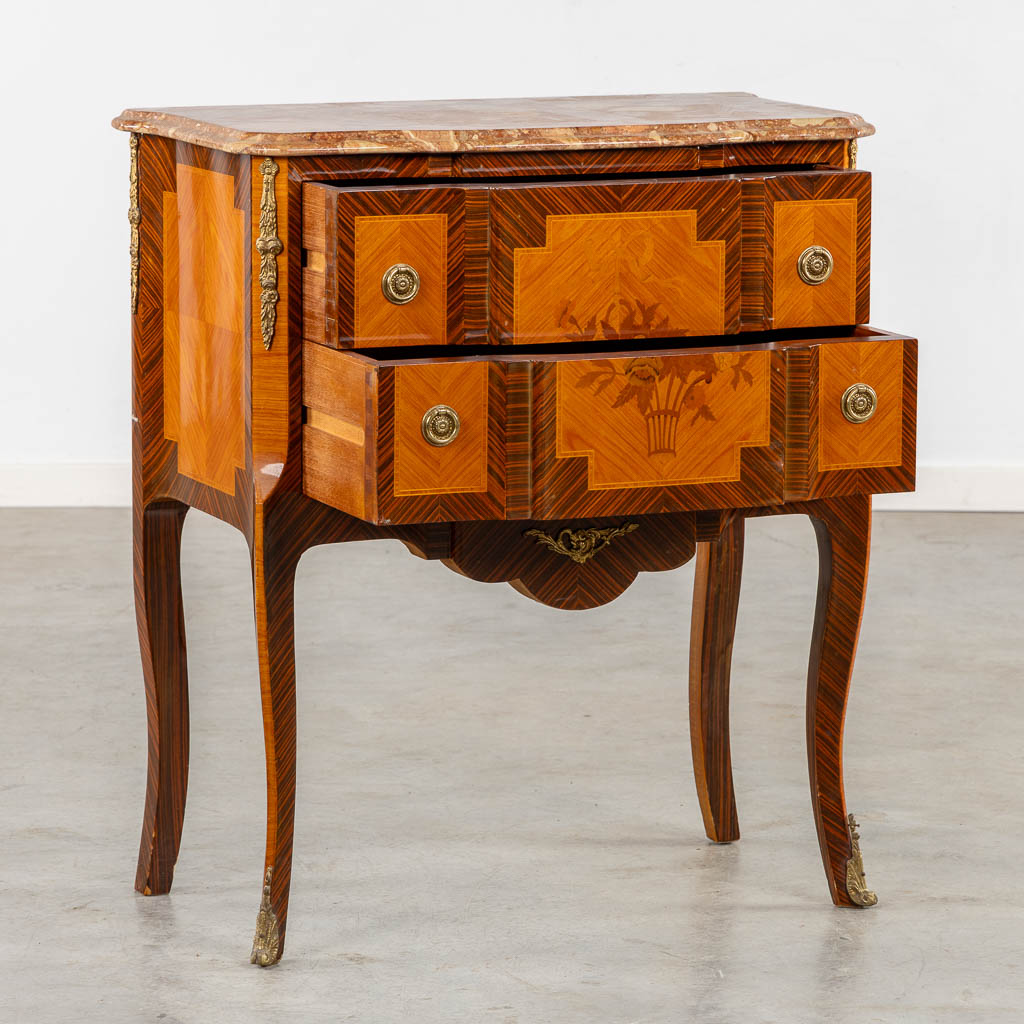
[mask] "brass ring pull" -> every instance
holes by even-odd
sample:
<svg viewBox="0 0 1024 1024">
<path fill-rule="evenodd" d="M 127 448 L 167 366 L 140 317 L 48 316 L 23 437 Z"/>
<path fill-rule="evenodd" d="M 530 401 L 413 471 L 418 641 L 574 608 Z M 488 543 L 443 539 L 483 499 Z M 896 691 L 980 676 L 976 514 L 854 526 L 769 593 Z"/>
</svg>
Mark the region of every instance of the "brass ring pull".
<svg viewBox="0 0 1024 1024">
<path fill-rule="evenodd" d="M 802 281 L 809 285 L 819 285 L 825 282 L 832 273 L 834 261 L 832 255 L 828 249 L 822 246 L 813 245 L 805 249 L 797 259 L 797 271 Z"/>
<path fill-rule="evenodd" d="M 384 274 L 382 280 L 382 292 L 389 302 L 399 305 L 408 303 L 414 299 L 418 293 L 420 286 L 420 278 L 417 272 L 412 266 L 402 263 L 397 263 L 390 267 Z"/>
<path fill-rule="evenodd" d="M 842 413 L 847 420 L 853 423 L 861 423 L 870 419 L 877 410 L 877 395 L 873 388 L 863 383 L 856 383 L 847 388 L 842 397 L 841 404 Z"/>
<path fill-rule="evenodd" d="M 424 414 L 421 424 L 421 431 L 425 440 L 430 444 L 437 447 L 443 447 L 449 445 L 456 439 L 461 425 L 459 417 L 455 410 L 447 405 L 441 404 L 433 407 Z"/>
</svg>

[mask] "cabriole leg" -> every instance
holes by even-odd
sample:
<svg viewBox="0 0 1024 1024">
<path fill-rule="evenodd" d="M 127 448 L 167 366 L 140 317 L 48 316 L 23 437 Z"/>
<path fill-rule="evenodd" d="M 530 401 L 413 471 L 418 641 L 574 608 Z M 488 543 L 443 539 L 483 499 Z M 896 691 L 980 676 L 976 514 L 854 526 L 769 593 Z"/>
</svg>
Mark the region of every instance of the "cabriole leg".
<svg viewBox="0 0 1024 1024">
<path fill-rule="evenodd" d="M 728 522 L 717 541 L 698 543 L 691 624 L 689 713 L 692 757 L 697 790 L 707 836 L 712 841 L 722 843 L 738 840 L 740 836 L 732 778 L 729 731 L 729 689 L 732 651 L 741 583 L 744 537 L 744 519 L 735 514 Z"/>
<path fill-rule="evenodd" d="M 878 898 L 866 887 L 855 822 L 846 812 L 842 771 L 842 740 L 845 714 L 863 607 L 869 559 L 871 516 L 871 496 L 857 495 L 817 501 L 805 506 L 816 533 L 819 550 L 819 583 L 808 675 L 806 719 L 811 796 L 821 852 L 833 902 L 840 906 L 872 906 Z"/>
<path fill-rule="evenodd" d="M 183 524 L 188 506 L 174 500 L 159 501 L 144 505 L 137 494 L 134 515 L 134 581 L 136 612 L 146 698 L 148 726 L 148 770 L 145 806 L 135 888 L 146 895 L 169 893 L 179 848 L 186 801 L 189 749 L 189 722 L 185 632 L 180 575 L 180 543 Z"/>
<path fill-rule="evenodd" d="M 268 819 L 262 897 L 250 961 L 264 967 L 274 965 L 283 954 L 291 873 L 296 773 L 296 716 L 294 638 L 294 578 L 298 555 L 280 535 L 270 514 L 257 510 L 252 557 L 255 613 L 266 752 Z"/>
</svg>

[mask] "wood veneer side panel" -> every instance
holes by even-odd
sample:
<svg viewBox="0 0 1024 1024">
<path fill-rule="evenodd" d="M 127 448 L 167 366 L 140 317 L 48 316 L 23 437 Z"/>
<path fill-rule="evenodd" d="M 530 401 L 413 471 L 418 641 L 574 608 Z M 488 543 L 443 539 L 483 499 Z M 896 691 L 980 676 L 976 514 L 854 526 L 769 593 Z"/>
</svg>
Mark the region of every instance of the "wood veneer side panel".
<svg viewBox="0 0 1024 1024">
<path fill-rule="evenodd" d="M 366 445 L 318 429 L 308 423 L 303 429 L 303 490 L 308 496 L 361 519 L 367 518 L 367 482 L 365 478 Z"/>
<path fill-rule="evenodd" d="M 165 437 L 164 324 L 164 195 L 176 188 L 174 142 L 154 136 L 142 136 L 139 141 L 140 260 L 138 306 L 133 318 L 132 407 L 134 444 L 133 469 L 141 505 L 168 494 L 176 471 L 176 445 Z"/>
<path fill-rule="evenodd" d="M 235 490 L 235 469 L 244 470 L 246 435 L 244 398 L 245 208 L 235 207 L 235 160 L 211 161 L 211 166 L 197 166 L 176 154 L 175 191 L 163 193 L 165 434 L 178 445 L 178 473 L 231 496 Z"/>
<path fill-rule="evenodd" d="M 200 509 L 239 528 L 248 537 L 251 533 L 251 460 L 249 454 L 249 389 L 243 361 L 237 401 L 230 399 L 235 437 L 240 416 L 243 444 L 241 466 L 234 465 L 231 482 L 220 480 L 230 493 L 178 472 L 178 444 L 164 435 L 168 417 L 166 390 L 181 392 L 180 364 L 167 349 L 175 343 L 173 333 L 169 341 L 164 304 L 166 274 L 171 282 L 180 281 L 178 261 L 169 267 L 164 250 L 165 223 L 164 218 L 165 196 L 171 194 L 177 220 L 177 175 L 179 166 L 229 176 L 232 182 L 231 204 L 244 218 L 242 280 L 247 283 L 251 269 L 248 259 L 248 217 L 249 195 L 248 159 L 148 136 L 139 140 L 140 270 L 138 311 L 133 318 L 133 410 L 137 440 L 133 457 L 141 501 L 145 504 L 166 497 Z M 242 334 L 249 333 L 248 304 L 243 300 Z M 175 382 L 168 381 L 165 370 L 168 362 L 175 371 Z M 201 247 L 197 258 L 202 266 L 208 263 Z M 211 313 L 209 304 L 200 311 L 209 319 Z M 193 302 L 196 296 L 193 285 L 187 285 Z M 214 295 L 216 301 L 231 301 L 229 297 Z M 199 359 L 210 358 L 200 350 Z"/>
</svg>

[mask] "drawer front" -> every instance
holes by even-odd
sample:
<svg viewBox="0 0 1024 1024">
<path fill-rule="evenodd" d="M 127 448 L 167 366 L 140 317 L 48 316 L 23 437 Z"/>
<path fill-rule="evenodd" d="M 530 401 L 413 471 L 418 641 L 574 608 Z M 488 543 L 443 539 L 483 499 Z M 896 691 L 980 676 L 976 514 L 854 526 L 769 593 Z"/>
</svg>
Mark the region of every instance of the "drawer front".
<svg viewBox="0 0 1024 1024">
<path fill-rule="evenodd" d="M 865 172 L 809 172 L 771 177 L 748 183 L 754 193 L 763 188 L 764 235 L 763 278 L 764 327 L 769 329 L 864 324 L 869 317 L 870 237 L 870 175 Z M 749 253 L 755 272 L 761 257 Z"/>
<path fill-rule="evenodd" d="M 635 339 L 731 333 L 739 330 L 740 184 L 736 178 L 494 188 L 491 192 L 490 318 L 493 341 L 518 344 L 575 341 L 631 341 Z"/>
<path fill-rule="evenodd" d="M 376 524 L 505 519 L 505 367 L 501 362 L 480 360 L 424 360 L 382 363 L 351 353 L 343 353 L 307 343 L 304 350 L 303 394 L 306 413 L 303 442 L 304 491 L 312 497 Z"/>
<path fill-rule="evenodd" d="M 915 489 L 917 341 L 899 337 L 877 340 L 832 342 L 787 351 L 788 423 L 786 445 L 786 500 L 797 500 L 855 493 L 882 493 Z"/>
<path fill-rule="evenodd" d="M 570 519 L 765 505 L 847 493 L 874 493 L 914 488 L 916 341 L 862 327 L 847 337 L 689 350 L 670 349 L 610 355 L 508 355 L 505 359 L 464 358 L 381 360 L 306 343 L 304 359 L 304 490 L 311 496 L 373 523 L 402 523 L 516 519 Z"/>
<path fill-rule="evenodd" d="M 765 348 L 749 351 L 646 354 L 631 358 L 574 359 L 535 363 L 533 386 L 533 509 L 535 518 L 669 511 L 699 508 L 740 507 L 781 501 L 783 484 L 784 380 L 782 354 Z"/>
<path fill-rule="evenodd" d="M 306 257 L 304 272 L 304 338 L 337 347 L 459 344 L 473 336 L 473 323 L 467 323 L 466 291 L 475 289 L 481 296 L 485 288 L 486 210 L 480 193 L 460 188 L 432 187 L 397 189 L 340 189 L 307 184 L 304 189 L 303 234 Z M 478 216 L 469 218 L 473 224 L 467 248 L 467 210 L 475 196 L 481 199 Z M 478 314 L 477 335 L 484 333 L 482 315 Z"/>
<path fill-rule="evenodd" d="M 870 230 L 870 174 L 853 171 L 814 171 L 669 179 L 517 185 L 461 184 L 359 189 L 307 183 L 303 188 L 303 310 L 305 339 L 338 348 L 428 345 L 610 342 L 633 348 L 643 339 L 724 335 L 747 330 L 853 325 L 868 319 Z"/>
</svg>

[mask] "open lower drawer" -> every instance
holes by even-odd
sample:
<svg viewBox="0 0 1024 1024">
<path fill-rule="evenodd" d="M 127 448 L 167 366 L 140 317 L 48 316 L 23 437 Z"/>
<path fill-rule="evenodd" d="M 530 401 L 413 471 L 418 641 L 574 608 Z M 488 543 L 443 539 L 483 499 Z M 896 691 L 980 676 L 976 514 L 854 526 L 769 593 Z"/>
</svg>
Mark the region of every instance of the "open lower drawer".
<svg viewBox="0 0 1024 1024">
<path fill-rule="evenodd" d="M 303 478 L 307 495 L 376 524 L 588 517 L 764 505 L 836 494 L 912 490 L 915 464 L 916 340 L 861 326 L 835 338 L 791 337 L 749 345 L 670 348 L 611 354 L 502 351 L 503 355 L 389 359 L 307 343 L 304 350 Z"/>
</svg>

